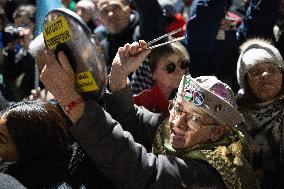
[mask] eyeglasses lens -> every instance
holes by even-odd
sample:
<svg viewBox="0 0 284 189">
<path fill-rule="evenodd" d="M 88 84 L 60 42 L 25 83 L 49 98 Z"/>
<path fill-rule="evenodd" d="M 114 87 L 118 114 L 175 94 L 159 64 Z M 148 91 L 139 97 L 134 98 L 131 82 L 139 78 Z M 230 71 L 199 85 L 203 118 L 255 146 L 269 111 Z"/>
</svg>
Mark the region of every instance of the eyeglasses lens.
<svg viewBox="0 0 284 189">
<path fill-rule="evenodd" d="M 176 68 L 176 64 L 174 63 L 169 63 L 166 67 L 167 73 L 170 73 L 168 74 L 175 72 Z M 184 70 L 185 69 L 187 68 L 189 64 L 187 60 L 183 61 L 182 61 L 180 65 L 180 68 Z"/>
<path fill-rule="evenodd" d="M 171 63 L 166 66 L 167 73 L 170 73 L 168 74 L 175 72 L 176 68 L 176 65 L 173 63 Z"/>
</svg>

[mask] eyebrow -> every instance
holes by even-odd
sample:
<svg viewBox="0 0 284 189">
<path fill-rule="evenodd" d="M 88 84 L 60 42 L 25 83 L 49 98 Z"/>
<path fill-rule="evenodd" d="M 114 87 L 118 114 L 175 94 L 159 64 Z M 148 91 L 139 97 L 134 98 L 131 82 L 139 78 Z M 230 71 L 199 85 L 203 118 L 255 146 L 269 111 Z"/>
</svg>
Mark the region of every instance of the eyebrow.
<svg viewBox="0 0 284 189">
<path fill-rule="evenodd" d="M 195 110 L 191 110 L 191 112 L 185 111 L 184 112 L 188 113 L 192 113 L 202 115 L 206 116 L 204 115 L 207 115 L 202 112 L 199 112 Z M 179 101 L 178 103 L 177 101 L 177 105 L 180 107 L 181 107 L 182 110 L 184 110 L 184 108 Z"/>
</svg>

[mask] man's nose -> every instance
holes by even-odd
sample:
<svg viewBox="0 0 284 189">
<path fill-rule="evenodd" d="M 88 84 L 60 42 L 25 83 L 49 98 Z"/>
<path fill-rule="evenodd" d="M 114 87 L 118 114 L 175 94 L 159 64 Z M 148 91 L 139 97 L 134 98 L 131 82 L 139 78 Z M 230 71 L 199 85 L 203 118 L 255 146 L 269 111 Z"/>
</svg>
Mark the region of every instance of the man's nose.
<svg viewBox="0 0 284 189">
<path fill-rule="evenodd" d="M 108 14 L 108 16 L 113 16 L 114 15 L 113 11 L 109 11 Z"/>
<path fill-rule="evenodd" d="M 187 126 L 186 123 L 186 116 L 183 112 L 179 117 L 175 117 L 177 118 L 173 120 L 173 126 L 181 129 L 186 131 Z"/>
<path fill-rule="evenodd" d="M 264 71 L 261 76 L 264 77 L 270 76 L 269 75 L 270 73 L 268 71 Z"/>
</svg>

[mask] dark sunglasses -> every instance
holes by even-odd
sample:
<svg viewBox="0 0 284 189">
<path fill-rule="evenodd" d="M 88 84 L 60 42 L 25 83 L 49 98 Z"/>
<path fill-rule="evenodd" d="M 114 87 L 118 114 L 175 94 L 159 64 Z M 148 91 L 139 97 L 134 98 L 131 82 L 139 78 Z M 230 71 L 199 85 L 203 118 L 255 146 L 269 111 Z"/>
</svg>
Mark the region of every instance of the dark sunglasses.
<svg viewBox="0 0 284 189">
<path fill-rule="evenodd" d="M 166 65 L 166 70 L 168 74 L 173 73 L 175 72 L 176 68 L 176 64 L 172 62 Z M 185 61 L 181 61 L 180 64 L 180 68 L 184 70 L 185 69 L 189 66 L 189 61 L 187 60 L 183 60 Z"/>
</svg>

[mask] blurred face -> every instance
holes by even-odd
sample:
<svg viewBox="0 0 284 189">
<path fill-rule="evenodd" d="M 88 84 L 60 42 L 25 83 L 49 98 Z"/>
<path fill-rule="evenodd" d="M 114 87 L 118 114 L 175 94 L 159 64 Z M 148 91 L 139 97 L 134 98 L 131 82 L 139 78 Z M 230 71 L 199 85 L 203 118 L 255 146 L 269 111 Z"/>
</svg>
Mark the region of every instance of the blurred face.
<svg viewBox="0 0 284 189">
<path fill-rule="evenodd" d="M 28 18 L 24 16 L 25 17 L 18 17 L 14 18 L 15 26 L 20 27 L 28 28 L 33 32 L 35 29 L 35 24 Z"/>
<path fill-rule="evenodd" d="M 177 149 L 190 148 L 194 146 L 205 142 L 211 140 L 214 134 L 212 131 L 214 128 L 221 127 L 213 118 L 196 106 L 191 103 L 187 103 L 185 107 L 183 102 L 182 97 L 178 96 L 176 100 L 172 101 L 170 104 L 170 116 L 169 120 L 170 126 L 170 141 L 173 147 Z"/>
<path fill-rule="evenodd" d="M 265 62 L 256 65 L 251 68 L 248 72 L 248 83 L 252 92 L 261 102 L 265 102 L 266 101 L 271 100 L 277 96 L 280 92 L 282 88 L 283 76 L 282 72 L 279 66 L 273 63 L 269 62 Z"/>
<path fill-rule="evenodd" d="M 173 53 L 166 57 L 163 57 L 159 60 L 158 61 L 156 69 L 153 73 L 153 78 L 156 83 L 162 88 L 168 88 L 172 90 L 178 88 L 179 83 L 185 73 L 185 69 L 188 64 L 187 60 L 183 57 L 176 53 Z"/>
<path fill-rule="evenodd" d="M 61 2 L 64 6 L 68 6 L 70 4 L 71 0 L 61 0 Z"/>
<path fill-rule="evenodd" d="M 3 120 L 3 118 L 1 118 L 0 123 L 0 159 L 2 159 L 6 161 L 13 161 L 17 160 L 18 157 L 17 148 L 10 135 L 8 129 Z"/>
<path fill-rule="evenodd" d="M 98 0 L 97 4 L 97 8 L 100 16 L 100 19 L 102 23 L 110 33 L 119 33 L 121 32 L 127 27 L 129 23 L 129 19 L 131 11 L 130 7 L 128 5 L 124 5 L 121 0 Z"/>
<path fill-rule="evenodd" d="M 86 8 L 78 6 L 76 8 L 76 13 L 86 22 L 88 22 L 91 18 L 92 15 L 86 10 Z"/>
<path fill-rule="evenodd" d="M 7 0 L 0 0 L 0 7 L 3 8 L 4 8 L 5 4 L 6 4 Z"/>
</svg>

